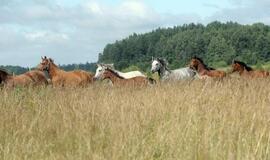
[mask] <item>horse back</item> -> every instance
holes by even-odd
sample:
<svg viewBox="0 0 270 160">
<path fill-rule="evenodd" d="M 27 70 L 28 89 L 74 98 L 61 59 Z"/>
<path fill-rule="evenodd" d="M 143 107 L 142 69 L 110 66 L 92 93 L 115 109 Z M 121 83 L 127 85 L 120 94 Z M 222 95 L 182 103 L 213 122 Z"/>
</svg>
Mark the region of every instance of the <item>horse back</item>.
<svg viewBox="0 0 270 160">
<path fill-rule="evenodd" d="M 257 70 L 257 71 L 250 72 L 254 75 L 251 77 L 258 78 L 256 77 L 261 78 L 268 77 L 269 76 L 269 72 L 268 71 L 264 71 L 260 70 L 262 71 Z"/>
<path fill-rule="evenodd" d="M 226 76 L 226 72 L 225 71 L 215 70 L 210 70 L 208 76 L 213 77 L 224 78 Z"/>
<path fill-rule="evenodd" d="M 48 85 L 48 82 L 45 74 L 44 73 L 44 72 L 36 70 L 32 71 L 30 71 L 24 74 L 24 75 L 29 77 L 32 81 L 34 85 Z"/>
<path fill-rule="evenodd" d="M 88 83 L 92 83 L 93 81 L 93 77 L 95 76 L 91 73 L 81 70 L 77 70 L 72 72 L 79 77 L 80 77 L 81 80 Z"/>
<path fill-rule="evenodd" d="M 118 79 L 118 81 L 116 82 L 118 86 L 124 86 L 139 87 L 144 87 L 148 85 L 150 83 L 148 82 L 153 83 L 155 82 L 152 82 L 145 77 L 137 76 L 138 77 L 134 77 L 129 79 Z"/>
<path fill-rule="evenodd" d="M 126 79 L 128 79 L 136 77 L 146 77 L 142 72 L 138 71 L 134 71 L 123 73 L 124 72 L 117 71 L 118 74 Z"/>
<path fill-rule="evenodd" d="M 28 76 L 24 74 L 16 76 L 12 76 L 10 77 L 5 81 L 5 85 L 8 87 L 17 87 L 15 86 L 24 87 L 31 86 L 33 84 L 33 80 Z"/>
<path fill-rule="evenodd" d="M 197 73 L 195 73 L 197 72 L 193 70 L 188 67 L 184 68 L 182 68 L 174 70 L 172 70 L 169 76 L 169 79 L 174 80 L 186 79 L 190 79 L 194 78 Z"/>
</svg>

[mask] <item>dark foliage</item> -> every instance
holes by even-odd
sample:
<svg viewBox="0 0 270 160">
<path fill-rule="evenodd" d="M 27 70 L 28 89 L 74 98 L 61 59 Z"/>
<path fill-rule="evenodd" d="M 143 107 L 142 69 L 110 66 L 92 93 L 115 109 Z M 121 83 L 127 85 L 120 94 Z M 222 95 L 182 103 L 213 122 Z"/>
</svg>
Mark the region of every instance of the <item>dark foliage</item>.
<svg viewBox="0 0 270 160">
<path fill-rule="evenodd" d="M 138 35 L 139 34 L 134 34 L 123 40 L 117 41 L 113 44 L 108 44 L 104 49 L 103 53 L 99 54 L 99 62 L 108 63 L 114 63 L 117 69 L 123 69 L 133 65 L 138 66 L 140 69 L 145 70 L 149 69 L 152 57 L 162 57 L 167 59 L 171 69 L 187 65 L 192 57 L 196 55 L 202 58 L 206 64 L 215 67 L 221 67 L 230 65 L 233 59 L 238 59 L 252 65 L 258 63 L 270 61 L 270 26 L 259 23 L 251 25 L 241 25 L 237 23 L 229 22 L 225 23 L 213 22 L 205 26 L 201 24 L 187 24 L 171 28 L 160 28 L 149 33 Z"/>
</svg>

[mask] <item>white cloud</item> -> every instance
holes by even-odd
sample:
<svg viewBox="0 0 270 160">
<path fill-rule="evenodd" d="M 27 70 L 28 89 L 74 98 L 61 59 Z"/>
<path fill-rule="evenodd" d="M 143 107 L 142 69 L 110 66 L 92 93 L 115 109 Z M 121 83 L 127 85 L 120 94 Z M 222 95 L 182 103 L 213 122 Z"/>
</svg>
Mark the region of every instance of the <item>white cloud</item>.
<svg viewBox="0 0 270 160">
<path fill-rule="evenodd" d="M 142 2 L 144 1 L 123 1 L 119 6 L 110 6 L 94 0 L 87 1 L 76 6 L 70 7 L 66 7 L 62 5 L 52 3 L 52 1 L 32 0 L 26 1 L 18 0 L 2 1 L 0 3 L 0 27 L 9 26 L 1 35 L 5 35 L 0 38 L 0 53 L 1 55 L 0 64 L 16 64 L 25 66 L 37 64 L 36 58 L 42 55 L 47 55 L 51 56 L 59 63 L 76 63 L 90 61 L 96 61 L 98 54 L 102 51 L 106 44 L 110 43 L 123 38 L 135 32 L 146 32 L 158 27 L 187 23 L 200 19 L 193 15 L 178 15 L 160 14 Z M 19 54 L 22 61 L 15 61 L 9 57 L 17 57 Z"/>
<path fill-rule="evenodd" d="M 259 22 L 264 22 L 262 23 L 270 24 L 270 9 L 269 11 L 270 5 L 270 1 L 268 0 L 229 0 L 233 5 L 235 7 L 221 9 L 218 11 L 213 15 L 207 19 L 208 23 L 210 21 L 216 20 L 229 21 L 235 21 L 240 23 L 247 24 Z"/>
<path fill-rule="evenodd" d="M 85 5 L 88 10 L 89 8 L 89 12 L 95 14 L 102 14 L 103 13 L 103 9 L 101 7 L 99 3 L 95 2 L 87 2 Z"/>
<path fill-rule="evenodd" d="M 159 27 L 166 27 L 185 23 L 198 22 L 204 23 L 216 20 L 221 20 L 226 21 L 231 20 L 243 23 L 252 23 L 256 21 L 261 21 L 270 24 L 270 1 L 266 0 L 229 0 L 235 7 L 227 8 L 218 8 L 210 4 L 205 4 L 220 10 L 210 17 L 202 20 L 201 16 L 192 12 L 185 14 L 181 14 L 159 13 L 151 7 L 146 5 L 143 0 L 128 0 L 122 1 L 118 6 L 109 5 L 96 0 L 86 0 L 77 5 L 68 6 L 51 0 L 0 0 L 0 32 L 1 36 L 0 41 L 0 64 L 14 64 L 26 66 L 33 66 L 39 63 L 39 59 L 41 55 L 47 55 L 53 57 L 57 63 L 77 63 L 97 60 L 98 53 L 102 51 L 106 44 L 110 43 L 123 38 L 135 32 L 140 33 L 152 30 Z"/>
<path fill-rule="evenodd" d="M 33 42 L 38 41 L 45 43 L 59 43 L 70 40 L 69 36 L 67 34 L 61 33 L 53 33 L 45 31 L 36 31 L 32 32 L 28 32 L 24 34 L 26 39 Z"/>
</svg>

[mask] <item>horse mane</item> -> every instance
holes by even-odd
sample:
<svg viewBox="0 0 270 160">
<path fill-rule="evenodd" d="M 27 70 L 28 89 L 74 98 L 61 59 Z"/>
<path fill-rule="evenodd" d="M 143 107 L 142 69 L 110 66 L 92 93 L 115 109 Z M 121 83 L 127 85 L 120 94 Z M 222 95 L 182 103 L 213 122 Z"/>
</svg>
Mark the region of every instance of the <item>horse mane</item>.
<svg viewBox="0 0 270 160">
<path fill-rule="evenodd" d="M 112 69 L 110 68 L 108 68 L 104 69 L 112 73 L 116 76 L 121 79 L 126 79 L 118 74 L 120 73 L 118 73 Z"/>
<path fill-rule="evenodd" d="M 210 67 L 204 63 L 204 61 L 200 58 L 196 56 L 194 56 L 193 59 L 195 59 L 201 62 L 206 69 L 209 70 L 217 70 L 215 68 L 211 67 Z"/>
<path fill-rule="evenodd" d="M 106 64 L 100 63 L 102 64 L 97 64 L 100 65 L 102 67 L 111 68 L 109 69 L 114 69 L 114 65 L 112 64 Z"/>
<path fill-rule="evenodd" d="M 168 63 L 166 59 L 161 58 L 157 58 L 157 62 L 158 60 L 165 68 L 165 69 L 169 71 L 170 69 L 168 67 Z"/>
<path fill-rule="evenodd" d="M 234 64 L 238 64 L 242 66 L 248 71 L 252 71 L 253 69 L 245 63 L 240 61 L 234 60 L 233 62 Z"/>
<path fill-rule="evenodd" d="M 52 65 L 57 68 L 60 68 L 53 62 L 55 61 L 51 58 L 47 58 L 47 59 L 51 65 Z"/>
</svg>

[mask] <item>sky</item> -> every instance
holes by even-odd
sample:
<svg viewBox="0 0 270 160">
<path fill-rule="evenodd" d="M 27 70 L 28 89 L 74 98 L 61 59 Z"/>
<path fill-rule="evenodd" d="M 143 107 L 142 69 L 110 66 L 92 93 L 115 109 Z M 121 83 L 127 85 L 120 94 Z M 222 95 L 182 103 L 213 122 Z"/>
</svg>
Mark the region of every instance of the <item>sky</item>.
<svg viewBox="0 0 270 160">
<path fill-rule="evenodd" d="M 96 62 L 98 58 L 98 54 L 102 52 L 106 44 L 120 40 L 134 33 L 143 33 L 148 32 L 159 27 L 170 27 L 187 23 L 199 23 L 206 24 L 216 20 L 223 22 L 232 21 L 244 24 L 250 24 L 260 22 L 270 25 L 270 0 L 176 0 L 0 0 L 0 65 L 18 65 L 26 67 L 32 67 L 38 65 L 41 60 L 41 56 L 47 56 L 53 58 L 57 64 Z"/>
</svg>

